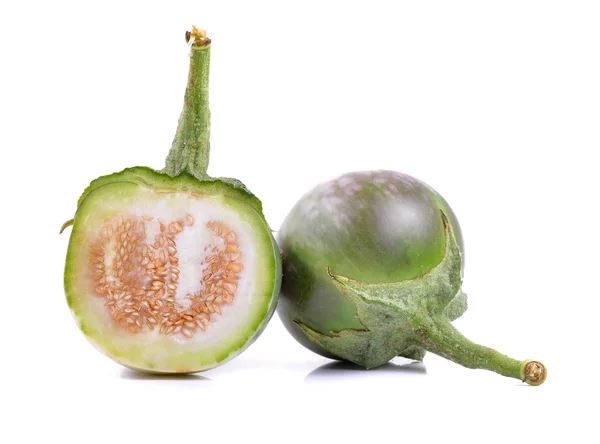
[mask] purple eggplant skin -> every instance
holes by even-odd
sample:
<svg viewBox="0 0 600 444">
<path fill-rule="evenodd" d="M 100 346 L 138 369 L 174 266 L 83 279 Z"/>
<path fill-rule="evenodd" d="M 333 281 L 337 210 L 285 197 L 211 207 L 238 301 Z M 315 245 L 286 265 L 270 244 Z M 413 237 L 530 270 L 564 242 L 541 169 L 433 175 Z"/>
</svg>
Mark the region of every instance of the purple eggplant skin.
<svg viewBox="0 0 600 444">
<path fill-rule="evenodd" d="M 450 323 L 467 310 L 466 295 L 461 291 L 464 268 L 464 243 L 458 220 L 446 200 L 430 186 L 411 176 L 396 171 L 379 170 L 348 173 L 316 186 L 299 200 L 285 219 L 277 235 L 283 261 L 283 283 L 277 310 L 284 325 L 294 338 L 310 350 L 328 358 L 350 361 L 367 368 L 381 366 L 397 355 L 421 361 L 428 350 L 469 368 L 484 368 L 511 377 L 519 378 L 533 385 L 540 385 L 546 377 L 545 367 L 537 361 L 517 361 L 488 348 L 473 343 L 460 334 Z"/>
</svg>

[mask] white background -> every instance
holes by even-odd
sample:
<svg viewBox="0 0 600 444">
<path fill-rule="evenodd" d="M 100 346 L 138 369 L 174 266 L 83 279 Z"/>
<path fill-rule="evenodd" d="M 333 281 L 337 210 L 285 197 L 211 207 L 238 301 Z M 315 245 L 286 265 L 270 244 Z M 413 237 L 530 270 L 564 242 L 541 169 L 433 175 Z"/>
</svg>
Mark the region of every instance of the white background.
<svg viewBox="0 0 600 444">
<path fill-rule="evenodd" d="M 593 1 L 505 1 L 331 2 L 323 1 L 237 2 L 199 0 L 192 2 L 3 2 L 0 11 L 0 126 L 2 211 L 1 360 L 1 442 L 313 442 L 440 442 L 597 441 L 598 357 L 598 278 L 600 271 L 598 150 L 600 146 L 600 3 Z M 193 24 L 207 29 L 213 41 L 211 75 L 212 143 L 210 174 L 237 177 L 262 199 L 269 224 L 276 228 L 299 197 L 317 183 L 349 170 L 386 168 L 402 171 L 428 182 L 449 201 L 461 222 L 466 244 L 465 286 L 471 308 L 454 324 L 469 338 L 515 357 L 540 359 L 550 371 L 545 385 L 536 388 L 486 371 L 468 370 L 429 354 L 422 365 L 390 365 L 370 372 L 341 367 L 298 346 L 275 317 L 257 343 L 230 363 L 196 376 L 155 378 L 128 371 L 97 352 L 76 328 L 64 299 L 62 274 L 69 233 L 57 235 L 62 222 L 72 217 L 78 196 L 93 178 L 139 164 L 161 169 L 177 123 L 188 69 L 184 32 Z"/>
</svg>

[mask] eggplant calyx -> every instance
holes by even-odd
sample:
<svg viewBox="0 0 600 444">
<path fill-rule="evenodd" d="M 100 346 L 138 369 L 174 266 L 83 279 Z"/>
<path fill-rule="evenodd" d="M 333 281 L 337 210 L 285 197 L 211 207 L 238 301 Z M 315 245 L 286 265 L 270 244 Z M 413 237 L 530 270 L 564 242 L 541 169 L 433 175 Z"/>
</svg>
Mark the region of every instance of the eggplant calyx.
<svg viewBox="0 0 600 444">
<path fill-rule="evenodd" d="M 459 246 L 446 218 L 442 213 L 445 226 L 446 244 L 444 257 L 438 265 L 418 278 L 388 283 L 366 283 L 335 274 L 329 266 L 327 272 L 341 293 L 355 304 L 357 316 L 366 330 L 343 330 L 326 334 L 319 333 L 300 322 L 296 322 L 308 337 L 334 355 L 368 368 L 383 365 L 395 356 L 423 357 L 424 351 L 429 351 L 468 368 L 487 369 L 508 377 L 519 379 L 532 385 L 540 385 L 545 379 L 546 369 L 539 361 L 518 361 L 489 348 L 472 342 L 461 334 L 451 323 L 467 309 L 466 296 L 462 291 L 461 255 Z"/>
</svg>

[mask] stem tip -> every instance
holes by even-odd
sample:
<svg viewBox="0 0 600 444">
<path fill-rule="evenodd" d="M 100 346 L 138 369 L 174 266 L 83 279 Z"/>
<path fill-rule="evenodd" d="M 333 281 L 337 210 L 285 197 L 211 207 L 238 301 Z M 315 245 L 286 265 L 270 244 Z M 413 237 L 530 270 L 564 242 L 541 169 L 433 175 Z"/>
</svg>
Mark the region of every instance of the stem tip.
<svg viewBox="0 0 600 444">
<path fill-rule="evenodd" d="M 208 46 L 211 41 L 207 36 L 206 31 L 198 28 L 196 26 L 192 26 L 192 31 L 186 31 L 186 43 L 190 44 L 191 46 L 198 47 Z"/>
<path fill-rule="evenodd" d="M 538 361 L 528 360 L 523 363 L 522 369 L 523 381 L 531 385 L 537 386 L 542 384 L 546 379 L 547 375 L 547 371 L 545 367 L 542 363 Z"/>
</svg>

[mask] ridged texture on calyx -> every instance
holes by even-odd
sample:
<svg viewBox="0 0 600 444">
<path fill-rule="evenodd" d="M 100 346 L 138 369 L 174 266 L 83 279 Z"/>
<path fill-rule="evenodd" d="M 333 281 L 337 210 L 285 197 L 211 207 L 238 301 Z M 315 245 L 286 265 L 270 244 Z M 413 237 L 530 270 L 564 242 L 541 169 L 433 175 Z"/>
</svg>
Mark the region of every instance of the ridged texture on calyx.
<svg viewBox="0 0 600 444">
<path fill-rule="evenodd" d="M 446 228 L 446 251 L 441 262 L 427 273 L 420 277 L 392 283 L 367 283 L 353 280 L 330 271 L 331 278 L 341 293 L 350 300 L 357 310 L 357 317 L 363 326 L 363 330 L 347 329 L 327 335 L 314 331 L 300 320 L 296 322 L 309 339 L 316 343 L 332 354 L 368 368 L 376 367 L 384 364 L 396 356 L 415 357 L 415 350 L 419 344 L 415 339 L 415 331 L 422 326 L 421 319 L 445 317 L 450 321 L 461 315 L 466 309 L 466 297 L 461 290 L 461 257 L 458 245 L 450 229 Z M 441 214 L 447 228 L 448 222 L 442 212 Z"/>
</svg>

